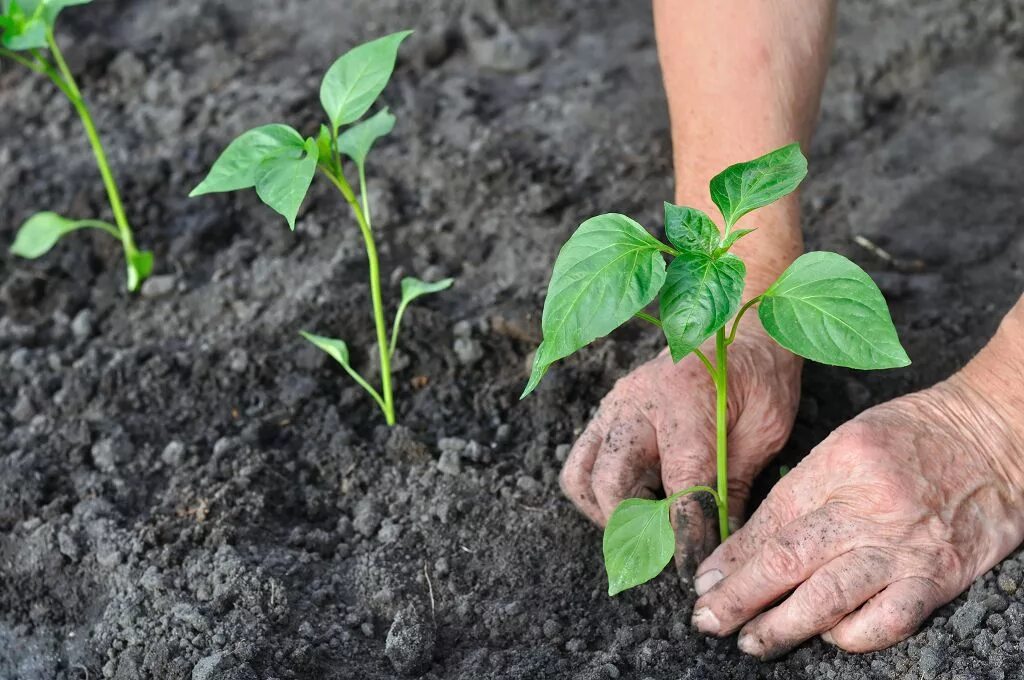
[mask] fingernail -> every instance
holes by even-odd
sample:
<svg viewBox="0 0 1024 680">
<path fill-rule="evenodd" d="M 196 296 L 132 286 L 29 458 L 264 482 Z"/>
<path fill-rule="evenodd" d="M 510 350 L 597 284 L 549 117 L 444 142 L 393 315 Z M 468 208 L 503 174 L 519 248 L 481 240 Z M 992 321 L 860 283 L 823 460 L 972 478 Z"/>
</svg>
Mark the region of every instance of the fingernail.
<svg viewBox="0 0 1024 680">
<path fill-rule="evenodd" d="M 706 607 L 701 607 L 694 611 L 692 618 L 692 624 L 702 632 L 712 634 L 716 634 L 720 628 L 720 622 L 710 609 Z"/>
<path fill-rule="evenodd" d="M 738 640 L 738 648 L 743 652 L 749 655 L 761 658 L 764 653 L 764 647 L 761 641 L 757 639 L 754 635 L 747 633 L 742 633 Z"/>
<path fill-rule="evenodd" d="M 696 577 L 693 585 L 698 596 L 703 595 L 724 578 L 722 572 L 716 569 L 712 569 Z"/>
<path fill-rule="evenodd" d="M 821 639 L 826 643 L 833 646 L 837 646 L 831 630 L 821 633 Z"/>
</svg>

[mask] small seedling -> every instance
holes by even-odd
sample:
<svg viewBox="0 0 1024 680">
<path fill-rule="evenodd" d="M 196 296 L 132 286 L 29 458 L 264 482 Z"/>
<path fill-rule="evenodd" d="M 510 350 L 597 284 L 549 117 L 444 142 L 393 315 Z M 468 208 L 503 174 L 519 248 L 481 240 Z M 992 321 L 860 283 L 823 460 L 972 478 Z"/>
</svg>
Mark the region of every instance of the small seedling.
<svg viewBox="0 0 1024 680">
<path fill-rule="evenodd" d="M 696 485 L 659 500 L 633 498 L 622 501 L 610 517 L 604 533 L 603 549 L 611 596 L 656 577 L 670 561 L 675 547 L 669 512 L 672 503 L 688 493 L 708 493 L 716 502 L 721 540 L 729 538 L 727 429 L 728 348 L 735 340 L 741 317 L 755 305 L 765 331 L 781 346 L 798 355 L 822 363 L 858 369 L 882 369 L 906 366 L 911 362 L 901 346 L 882 293 L 862 269 L 843 256 L 828 252 L 810 252 L 798 258 L 768 289 L 741 305 L 746 271 L 743 261 L 728 250 L 751 230 L 733 228 L 743 215 L 772 203 L 795 190 L 807 174 L 807 161 L 795 143 L 749 162 L 733 165 L 710 181 L 711 197 L 724 218 L 724 233 L 702 210 L 665 204 L 665 230 L 669 245 L 654 238 L 640 225 L 622 214 L 605 214 L 585 221 L 560 251 L 553 270 L 542 317 L 543 341 L 536 353 L 532 373 L 523 397 L 535 389 L 551 365 L 637 316 L 662 328 L 675 362 L 694 352 L 710 374 L 716 390 L 717 489 Z M 659 297 L 660 319 L 644 312 L 644 308 Z M 714 361 L 699 348 L 714 335 Z M 666 267 L 664 254 L 674 258 Z"/>
<path fill-rule="evenodd" d="M 329 123 L 321 125 L 318 136 L 305 138 L 293 128 L 280 124 L 265 125 L 246 132 L 232 142 L 214 164 L 205 180 L 191 192 L 192 196 L 254 188 L 263 202 L 284 217 L 293 232 L 299 210 L 318 170 L 341 194 L 350 207 L 363 237 L 369 266 L 370 288 L 380 365 L 381 390 L 374 389 L 351 365 L 348 348 L 342 340 L 301 332 L 303 337 L 333 358 L 379 404 L 389 426 L 396 421 L 390 364 L 396 348 L 401 320 L 408 306 L 415 298 L 445 290 L 453 284 L 452 278 L 428 283 L 408 276 L 401 283 L 401 298 L 389 332 L 385 317 L 379 265 L 366 182 L 366 160 L 376 140 L 392 131 L 396 118 L 385 108 L 362 120 L 386 86 L 395 67 L 399 46 L 412 31 L 403 31 L 357 46 L 339 58 L 328 70 L 321 84 L 320 98 Z M 359 190 L 358 199 L 344 173 L 343 155 L 350 160 L 357 174 Z"/>
<path fill-rule="evenodd" d="M 88 107 L 54 36 L 54 25 L 61 10 L 67 6 L 88 4 L 92 0 L 2 0 L 2 14 L 0 18 L 0 54 L 50 79 L 69 100 L 80 117 L 97 163 L 108 197 L 115 224 L 95 219 L 72 220 L 51 212 L 40 212 L 29 218 L 20 228 L 11 249 L 13 254 L 29 259 L 38 258 L 50 251 L 62 236 L 78 230 L 89 228 L 105 232 L 121 242 L 127 266 L 127 289 L 134 292 L 151 273 L 153 266 L 152 252 L 137 250 L 118 189 L 101 141 Z"/>
</svg>

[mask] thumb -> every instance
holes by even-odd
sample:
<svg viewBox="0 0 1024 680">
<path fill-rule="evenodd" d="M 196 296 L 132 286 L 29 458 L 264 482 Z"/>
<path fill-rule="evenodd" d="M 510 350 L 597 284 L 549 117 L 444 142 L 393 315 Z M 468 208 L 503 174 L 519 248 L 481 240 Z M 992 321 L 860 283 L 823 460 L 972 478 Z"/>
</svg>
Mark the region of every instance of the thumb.
<svg viewBox="0 0 1024 680">
<path fill-rule="evenodd" d="M 670 507 L 670 517 L 676 534 L 675 555 L 675 564 L 682 583 L 687 587 L 691 583 L 695 569 L 714 549 L 719 539 L 716 503 L 708 493 L 699 492 L 683 496 Z M 715 488 L 715 462 L 713 445 L 698 437 L 682 442 L 673 441 L 673 437 L 658 437 L 661 443 L 662 482 L 667 496 L 697 484 Z"/>
</svg>

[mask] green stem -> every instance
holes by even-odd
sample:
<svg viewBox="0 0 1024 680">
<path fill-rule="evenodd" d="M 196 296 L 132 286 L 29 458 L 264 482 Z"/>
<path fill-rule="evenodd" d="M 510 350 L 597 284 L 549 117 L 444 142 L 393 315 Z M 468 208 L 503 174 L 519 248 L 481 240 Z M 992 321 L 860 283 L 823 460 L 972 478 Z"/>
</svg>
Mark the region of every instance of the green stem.
<svg viewBox="0 0 1024 680">
<path fill-rule="evenodd" d="M 385 319 L 379 268 L 379 260 L 370 224 L 367 220 L 351 187 L 342 175 L 336 175 L 321 166 L 323 172 L 339 190 L 351 207 L 363 237 L 368 259 L 372 302 L 380 362 L 381 382 L 383 401 L 382 408 L 388 425 L 394 425 L 396 421 L 395 414 L 387 328 Z M 365 192 L 365 187 L 361 186 L 361 191 Z"/>
<path fill-rule="evenodd" d="M 719 498 L 719 494 L 713 489 L 707 486 L 697 485 L 679 491 L 669 496 L 665 500 L 666 503 L 670 504 L 679 498 L 685 495 L 696 492 L 707 492 L 714 498 L 716 505 L 720 505 Z"/>
<path fill-rule="evenodd" d="M 757 296 L 746 303 L 740 310 L 735 318 L 726 343 L 727 345 L 731 345 L 734 341 L 738 330 L 739 323 L 746 311 L 756 304 L 760 302 L 762 296 Z"/>
<path fill-rule="evenodd" d="M 120 239 L 120 233 L 116 227 L 104 221 L 98 220 L 87 219 L 85 220 L 75 220 L 76 228 L 94 228 L 99 229 L 111 235 L 116 239 Z"/>
<path fill-rule="evenodd" d="M 634 316 L 640 319 L 647 321 L 652 324 L 658 327 L 658 328 L 662 328 L 662 324 L 660 320 L 655 317 L 644 312 L 640 311 L 635 314 Z"/>
<path fill-rule="evenodd" d="M 729 537 L 728 504 L 728 457 L 727 453 L 728 439 L 728 345 L 724 327 L 716 333 L 716 364 L 717 372 L 715 381 L 717 397 L 716 419 L 717 451 L 717 489 L 718 493 L 717 504 L 719 514 L 720 536 L 723 542 Z"/>
<path fill-rule="evenodd" d="M 46 72 L 42 65 L 26 58 L 14 51 L 6 48 L 0 48 L 0 57 L 6 57 L 19 64 L 37 73 L 46 75 Z"/>
<path fill-rule="evenodd" d="M 61 78 L 49 71 L 50 77 L 66 94 L 80 117 L 98 166 L 108 197 L 110 205 L 124 250 L 129 269 L 133 268 L 133 259 L 138 253 L 118 189 L 94 121 L 74 78 L 54 37 L 52 30 L 47 30 L 47 41 Z"/>
<path fill-rule="evenodd" d="M 695 348 L 694 353 L 702 362 L 711 375 L 717 386 L 717 370 L 704 353 L 699 348 Z"/>
</svg>

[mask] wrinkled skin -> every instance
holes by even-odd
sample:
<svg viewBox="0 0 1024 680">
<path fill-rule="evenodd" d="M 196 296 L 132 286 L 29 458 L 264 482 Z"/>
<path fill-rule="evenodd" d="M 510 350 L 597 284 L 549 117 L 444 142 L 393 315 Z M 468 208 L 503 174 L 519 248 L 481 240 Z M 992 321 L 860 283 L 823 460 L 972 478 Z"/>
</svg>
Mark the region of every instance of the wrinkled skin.
<svg viewBox="0 0 1024 680">
<path fill-rule="evenodd" d="M 716 486 L 715 415 L 715 389 L 705 366 L 693 353 L 675 365 L 666 351 L 620 380 L 602 401 L 599 411 L 575 445 L 561 473 L 562 491 L 592 520 L 603 526 L 618 503 L 629 497 L 654 497 L 660 489 L 669 494 L 694 485 Z M 756 316 L 744 317 L 735 342 L 729 347 L 729 470 L 730 524 L 739 525 L 753 480 L 787 440 L 798 407 L 801 360 L 777 346 L 761 328 Z M 683 497 L 673 508 L 673 520 L 677 533 L 677 563 L 681 575 L 689 579 L 697 566 L 719 542 L 715 504 L 706 493 Z M 702 348 L 710 360 L 714 361 L 713 340 Z"/>
<path fill-rule="evenodd" d="M 767 660 L 816 635 L 850 652 L 882 650 L 912 634 L 934 609 L 950 601 L 1018 545 L 1024 536 L 1020 479 L 1006 464 L 1024 456 L 1020 437 L 1012 434 L 1009 419 L 998 415 L 981 388 L 956 376 L 936 387 L 877 406 L 839 428 L 778 483 L 747 524 L 700 565 L 695 587 L 701 596 L 695 604 L 694 623 L 702 632 L 724 636 L 740 630 L 740 650 Z"/>
</svg>

